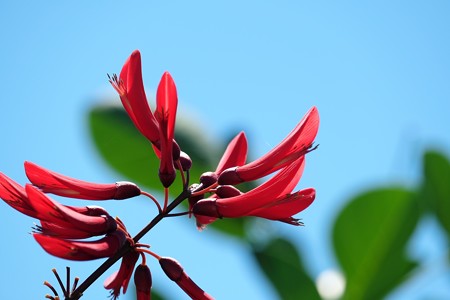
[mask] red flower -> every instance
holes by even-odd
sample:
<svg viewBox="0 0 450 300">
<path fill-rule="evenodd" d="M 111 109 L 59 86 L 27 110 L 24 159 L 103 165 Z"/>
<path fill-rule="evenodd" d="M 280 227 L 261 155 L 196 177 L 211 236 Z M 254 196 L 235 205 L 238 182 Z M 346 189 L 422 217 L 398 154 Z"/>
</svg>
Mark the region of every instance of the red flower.
<svg viewBox="0 0 450 300">
<path fill-rule="evenodd" d="M 152 113 L 148 104 L 143 83 L 141 64 L 141 56 L 139 51 L 135 50 L 126 61 L 120 73 L 120 80 L 115 77 L 111 80 L 113 86 L 119 94 L 122 103 L 126 111 L 139 131 L 150 141 L 156 145 L 159 141 L 160 137 L 159 132 L 159 127 L 157 121 Z"/>
<path fill-rule="evenodd" d="M 100 258 L 109 257 L 113 255 L 122 247 L 126 240 L 126 234 L 122 231 L 118 230 L 113 232 L 98 240 L 94 241 L 77 241 L 62 239 L 37 233 L 33 233 L 33 236 L 45 251 L 52 255 L 65 259 L 79 261 L 93 260 Z"/>
<path fill-rule="evenodd" d="M 157 104 L 155 116 L 159 124 L 160 140 L 161 159 L 159 173 L 160 180 L 165 187 L 169 187 L 174 181 L 176 176 L 173 158 L 173 142 L 178 98 L 177 100 L 177 93 L 175 84 L 171 76 L 168 72 L 165 72 L 162 77 L 159 86 L 158 86 L 156 98 Z M 177 155 L 179 158 L 179 153 Z"/>
<path fill-rule="evenodd" d="M 185 273 L 183 267 L 175 259 L 167 257 L 163 257 L 158 260 L 161 266 L 166 275 L 180 287 L 191 299 L 200 300 L 210 300 L 214 298 L 205 292 Z"/>
<path fill-rule="evenodd" d="M 123 256 L 119 270 L 115 272 L 105 280 L 104 285 L 105 289 L 111 289 L 111 295 L 115 300 L 120 295 L 120 291 L 122 287 L 122 293 L 125 294 L 127 290 L 130 279 L 134 269 L 134 267 L 139 257 L 139 253 L 135 251 L 130 251 Z"/>
<path fill-rule="evenodd" d="M 303 210 L 311 204 L 315 197 L 315 191 L 311 188 L 307 189 L 291 194 L 298 182 L 304 169 L 304 157 L 301 157 L 284 168 L 267 181 L 254 189 L 246 193 L 236 193 L 236 196 L 232 196 L 227 198 L 213 198 L 201 200 L 196 203 L 193 208 L 194 214 L 207 216 L 217 218 L 227 217 L 232 218 L 247 216 L 254 216 L 286 222 L 290 224 L 297 225 L 301 224 L 298 220 L 291 217 Z"/>
<path fill-rule="evenodd" d="M 27 177 L 32 183 L 46 193 L 52 193 L 61 196 L 73 198 L 95 200 L 121 199 L 125 199 L 140 195 L 141 191 L 134 183 L 122 181 L 111 184 L 100 184 L 92 183 L 71 178 L 46 169 L 30 162 L 25 162 L 24 164 Z"/>
<path fill-rule="evenodd" d="M 136 269 L 134 275 L 134 280 L 136 288 L 136 292 L 137 300 L 150 300 L 151 298 L 151 294 L 152 280 L 151 273 L 149 267 L 145 264 L 140 264 Z"/>
<path fill-rule="evenodd" d="M 90 236 L 94 236 L 112 232 L 117 229 L 117 225 L 114 219 L 109 215 L 101 215 L 97 216 L 87 215 L 78 212 L 72 208 L 63 205 L 51 199 L 35 187 L 27 184 L 25 188 L 30 204 L 36 212 L 39 219 L 44 222 L 44 228 L 51 230 L 45 225 L 49 223 L 53 224 L 60 228 L 64 233 L 64 228 L 75 229 L 84 232 Z M 58 232 L 54 231 L 54 235 L 58 235 Z M 71 238 L 79 238 L 78 236 Z"/>
<path fill-rule="evenodd" d="M 256 180 L 272 173 L 288 165 L 311 150 L 312 145 L 318 131 L 319 119 L 317 108 L 313 107 L 304 117 L 289 135 L 278 145 L 265 155 L 254 161 L 245 165 L 232 167 L 222 172 L 219 176 L 218 183 L 222 185 L 230 184 L 234 185 L 242 182 Z"/>
</svg>

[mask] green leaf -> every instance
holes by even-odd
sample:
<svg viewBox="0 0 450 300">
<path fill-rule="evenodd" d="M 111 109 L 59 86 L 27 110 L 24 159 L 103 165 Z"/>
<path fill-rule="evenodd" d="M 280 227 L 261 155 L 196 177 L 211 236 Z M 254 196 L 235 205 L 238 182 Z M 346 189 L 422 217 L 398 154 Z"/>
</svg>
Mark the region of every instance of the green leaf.
<svg viewBox="0 0 450 300">
<path fill-rule="evenodd" d="M 91 109 L 88 116 L 90 133 L 95 146 L 106 163 L 124 177 L 117 180 L 129 180 L 134 182 L 142 188 L 146 187 L 154 192 L 163 193 L 163 187 L 158 178 L 159 160 L 154 153 L 150 142 L 140 134 L 122 107 L 111 105 L 101 105 Z M 182 150 L 190 156 L 193 162 L 190 172 L 190 183 L 197 182 L 202 172 L 214 170 L 222 153 L 217 150 L 223 142 L 208 143 L 205 137 L 204 129 L 197 126 L 195 120 L 187 120 L 178 116 L 175 137 Z M 241 238 L 245 237 L 244 220 L 240 219 L 231 219 L 229 220 L 220 220 L 208 226 L 219 230 L 230 235 Z M 170 188 L 170 194 L 174 197 L 181 193 L 182 189 L 181 179 L 178 175 L 176 180 Z"/>
<path fill-rule="evenodd" d="M 281 238 L 272 239 L 264 248 L 254 248 L 254 254 L 259 265 L 276 289 L 281 299 L 288 300 L 309 299 L 307 300 L 321 299 L 312 280 L 307 273 L 303 265 L 298 252 L 292 243 L 285 239 Z"/>
<path fill-rule="evenodd" d="M 159 160 L 154 153 L 150 142 L 140 134 L 122 107 L 110 106 L 99 106 L 92 109 L 89 114 L 89 123 L 92 137 L 95 145 L 106 162 L 117 171 L 130 180 L 142 186 L 148 187 L 154 191 L 164 191 L 158 176 Z M 196 179 L 206 170 L 212 169 L 211 158 L 211 153 L 207 149 L 204 144 L 200 144 L 198 138 L 193 138 L 188 135 L 194 136 L 194 134 L 185 129 L 176 133 L 181 148 L 190 155 L 194 162 L 190 172 L 191 178 Z M 181 180 L 179 175 L 177 179 L 170 188 L 171 195 L 175 196 L 182 192 Z"/>
<path fill-rule="evenodd" d="M 424 154 L 424 183 L 421 198 L 422 202 L 428 206 L 436 216 L 442 226 L 446 230 L 448 238 L 450 238 L 450 162 L 445 156 L 438 152 L 430 151 Z"/>
<path fill-rule="evenodd" d="M 418 222 L 420 211 L 417 203 L 416 194 L 403 188 L 373 190 L 358 196 L 350 201 L 338 216 L 333 229 L 333 241 L 336 255 L 344 271 L 347 283 L 344 299 L 382 299 L 393 289 L 416 267 L 416 263 L 410 260 L 406 254 L 406 246 Z"/>
</svg>

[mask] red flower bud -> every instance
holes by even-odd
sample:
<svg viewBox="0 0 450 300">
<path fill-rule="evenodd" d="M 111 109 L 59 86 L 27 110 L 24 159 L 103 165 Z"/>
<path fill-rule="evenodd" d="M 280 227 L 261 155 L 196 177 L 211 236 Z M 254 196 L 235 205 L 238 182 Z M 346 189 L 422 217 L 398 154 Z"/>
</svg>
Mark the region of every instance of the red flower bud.
<svg viewBox="0 0 450 300">
<path fill-rule="evenodd" d="M 214 298 L 205 292 L 185 273 L 183 268 L 175 259 L 167 257 L 163 257 L 158 260 L 165 274 L 173 281 L 176 282 L 179 287 L 189 296 L 193 299 L 198 300 L 210 300 Z"/>
<path fill-rule="evenodd" d="M 134 280 L 136 288 L 137 300 L 150 300 L 151 298 L 152 277 L 151 274 L 149 267 L 146 265 L 140 264 L 136 269 L 134 273 Z"/>
</svg>

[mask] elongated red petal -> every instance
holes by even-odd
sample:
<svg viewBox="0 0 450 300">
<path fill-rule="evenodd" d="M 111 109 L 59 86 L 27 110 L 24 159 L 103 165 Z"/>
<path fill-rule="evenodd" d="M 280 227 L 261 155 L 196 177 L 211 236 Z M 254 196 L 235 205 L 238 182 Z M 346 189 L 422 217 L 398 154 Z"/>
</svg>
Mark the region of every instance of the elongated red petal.
<svg viewBox="0 0 450 300">
<path fill-rule="evenodd" d="M 314 201 L 315 197 L 315 190 L 312 188 L 308 188 L 292 194 L 287 195 L 283 197 L 279 198 L 263 207 L 257 209 L 246 214 L 250 216 L 255 216 L 265 218 L 273 220 L 279 220 L 289 218 L 305 209 Z"/>
<path fill-rule="evenodd" d="M 122 293 L 125 294 L 127 290 L 130 279 L 134 269 L 134 267 L 139 257 L 139 253 L 135 251 L 129 251 L 122 259 L 121 264 L 119 270 L 115 272 L 105 280 L 104 285 L 105 289 L 110 289 L 114 300 L 120 295 L 120 291 L 122 287 Z"/>
<path fill-rule="evenodd" d="M 184 271 L 183 267 L 175 259 L 168 257 L 163 257 L 158 260 L 165 274 L 173 281 L 176 282 L 179 287 L 188 295 L 193 299 L 198 300 L 210 300 L 214 298 L 201 289 Z"/>
<path fill-rule="evenodd" d="M 88 232 L 78 229 L 70 227 L 71 223 L 64 227 L 54 223 L 44 221 L 40 221 L 40 225 L 36 225 L 32 228 L 36 231 L 35 232 L 50 236 L 53 236 L 62 239 L 83 239 L 88 238 L 93 236 L 92 233 Z"/>
<path fill-rule="evenodd" d="M 140 189 L 135 184 L 128 182 L 121 182 L 110 184 L 102 184 L 92 183 L 72 178 L 49 170 L 30 162 L 25 162 L 25 171 L 27 176 L 31 183 L 38 187 L 45 193 L 52 193 L 61 196 L 82 199 L 97 200 L 120 199 L 125 199 L 140 195 Z"/>
<path fill-rule="evenodd" d="M 171 76 L 168 72 L 165 72 L 162 77 L 158 87 L 156 96 L 157 104 L 155 116 L 159 124 L 160 136 L 160 145 L 161 157 L 159 173 L 160 180 L 165 187 L 169 187 L 175 179 L 176 173 L 174 165 L 173 150 L 173 141 L 176 115 L 178 99 L 177 98 L 177 93 L 175 84 Z"/>
<path fill-rule="evenodd" d="M 45 251 L 52 255 L 65 259 L 79 261 L 92 260 L 100 258 L 109 257 L 115 254 L 126 241 L 126 235 L 121 231 L 116 231 L 96 241 L 86 241 L 86 242 L 61 239 L 36 233 L 32 235 Z"/>
<path fill-rule="evenodd" d="M 215 173 L 219 174 L 225 170 L 232 167 L 241 166 L 245 164 L 247 157 L 247 140 L 244 132 L 241 132 L 237 135 L 231 140 L 226 149 L 222 157 L 217 166 Z"/>
<path fill-rule="evenodd" d="M 121 94 L 119 93 L 123 105 L 133 122 L 138 129 L 147 139 L 153 143 L 159 142 L 159 131 L 157 122 L 150 109 L 145 92 L 142 76 L 141 56 L 139 51 L 135 50 L 126 61 L 120 73 L 120 79 L 125 87 L 125 92 Z"/>
<path fill-rule="evenodd" d="M 52 223 L 54 223 L 62 227 L 73 227 L 80 230 L 91 233 L 92 236 L 99 235 L 114 231 L 118 226 L 112 217 L 108 215 L 104 216 L 90 216 L 79 213 L 72 209 L 52 200 L 39 190 L 33 186 L 29 185 L 26 185 L 25 189 L 30 201 L 30 203 L 35 210 L 39 213 L 39 219 Z"/>
<path fill-rule="evenodd" d="M 319 123 L 319 115 L 316 107 L 312 107 L 300 122 L 283 141 L 270 151 L 258 159 L 246 165 L 235 168 L 228 169 L 221 173 L 218 180 L 219 184 L 225 185 L 228 184 L 234 185 L 242 182 L 256 180 L 284 167 L 300 157 L 307 153 L 313 142 L 318 131 Z"/>
<path fill-rule="evenodd" d="M 34 218 L 38 218 L 38 214 L 35 210 L 30 204 L 24 188 L 20 185 L 2 173 L 0 173 L 0 198 L 13 208 L 18 211 L 24 214 Z"/>
</svg>

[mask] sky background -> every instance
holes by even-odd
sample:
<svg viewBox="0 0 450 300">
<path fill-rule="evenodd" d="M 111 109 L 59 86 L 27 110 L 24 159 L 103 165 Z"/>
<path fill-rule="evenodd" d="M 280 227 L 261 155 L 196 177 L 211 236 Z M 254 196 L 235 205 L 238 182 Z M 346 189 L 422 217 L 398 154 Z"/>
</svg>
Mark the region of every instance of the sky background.
<svg viewBox="0 0 450 300">
<path fill-rule="evenodd" d="M 226 136 L 230 130 L 244 129 L 249 137 L 250 149 L 255 156 L 263 154 L 277 144 L 298 122 L 310 107 L 317 106 L 321 117 L 321 124 L 317 140 L 320 149 L 310 154 L 299 188 L 312 186 L 317 189 L 317 199 L 301 216 L 306 225 L 303 229 L 282 225 L 279 232 L 290 236 L 306 255 L 305 262 L 313 278 L 326 269 L 338 267 L 329 244 L 330 228 L 336 215 L 346 200 L 366 189 L 394 183 L 412 185 L 420 180 L 421 156 L 425 149 L 436 148 L 450 156 L 450 1 L 191 1 L 0 1 L 0 88 L 1 92 L 0 127 L 1 131 L 0 170 L 23 185 L 26 181 L 23 170 L 23 161 L 28 160 L 67 175 L 96 182 L 112 182 L 122 179 L 101 161 L 89 138 L 86 115 L 90 107 L 115 94 L 106 77 L 106 73 L 118 73 L 127 57 L 136 48 L 142 53 L 144 80 L 149 95 L 153 95 L 163 71 L 170 71 L 177 85 L 180 103 L 179 114 L 192 114 L 203 127 L 205 136 L 213 138 Z M 163 223 L 145 239 L 158 254 L 176 258 L 203 288 L 218 299 L 276 299 L 275 295 L 237 241 L 217 234 L 211 230 L 199 234 L 192 223 L 174 219 Z M 100 263 L 72 263 L 48 256 L 29 235 L 34 220 L 15 212 L 2 202 L 0 206 L 2 237 L 0 252 L 0 288 L 3 299 L 39 299 L 49 292 L 42 284 L 45 279 L 54 282 L 50 268 L 62 269 L 69 264 L 75 274 L 84 279 Z M 414 285 L 398 291 L 392 299 L 420 299 L 427 294 L 439 299 L 450 298 L 449 277 L 441 268 L 445 251 L 441 233 L 432 222 L 424 222 L 418 230 L 412 254 L 434 266 L 433 271 L 417 280 Z M 105 204 L 112 214 L 119 214 L 132 232 L 137 232 L 154 214 L 153 206 L 143 201 L 131 201 Z M 155 287 L 176 299 L 184 299 L 181 291 L 163 276 L 155 260 L 151 265 Z M 103 277 L 85 293 L 85 299 L 106 299 L 108 293 L 102 288 Z"/>
</svg>

